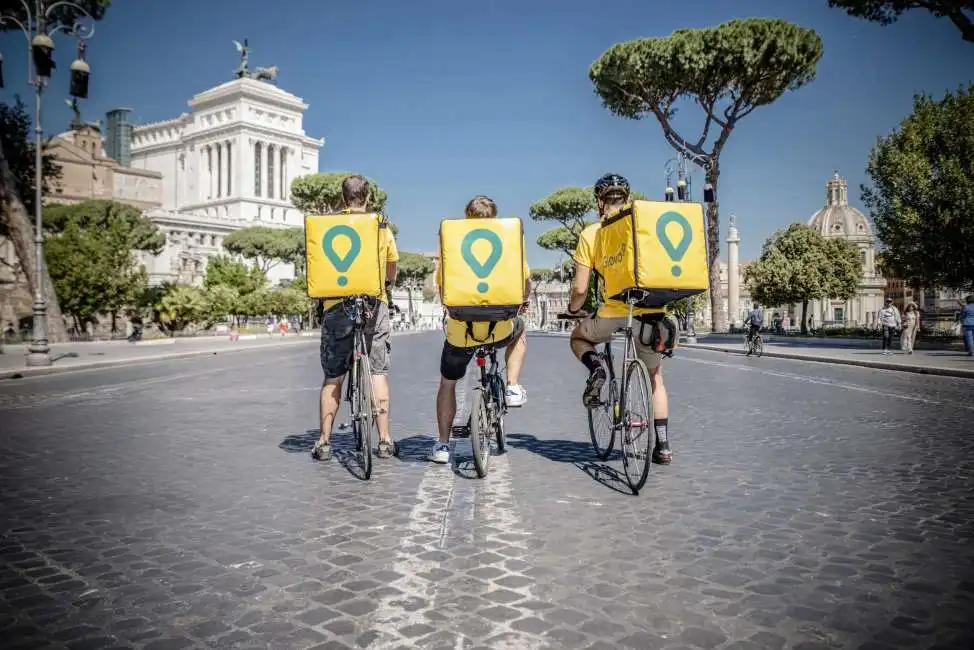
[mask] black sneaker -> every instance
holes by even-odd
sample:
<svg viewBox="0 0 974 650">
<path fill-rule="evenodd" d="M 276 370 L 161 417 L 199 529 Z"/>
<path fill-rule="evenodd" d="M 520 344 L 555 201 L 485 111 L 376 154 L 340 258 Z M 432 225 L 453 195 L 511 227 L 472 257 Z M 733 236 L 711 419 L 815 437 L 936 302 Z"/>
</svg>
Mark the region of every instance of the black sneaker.
<svg viewBox="0 0 974 650">
<path fill-rule="evenodd" d="M 663 465 L 669 464 L 672 460 L 673 453 L 670 449 L 668 441 L 661 443 L 657 442 L 652 454 L 652 462 Z"/>
<path fill-rule="evenodd" d="M 312 458 L 319 461 L 328 461 L 331 457 L 331 447 L 330 443 L 319 441 L 314 444 L 311 454 Z"/>
<path fill-rule="evenodd" d="M 601 390 L 607 379 L 606 373 L 604 368 L 601 367 L 591 372 L 587 381 L 585 389 L 583 393 L 583 405 L 589 409 L 598 407 L 600 403 Z"/>
</svg>

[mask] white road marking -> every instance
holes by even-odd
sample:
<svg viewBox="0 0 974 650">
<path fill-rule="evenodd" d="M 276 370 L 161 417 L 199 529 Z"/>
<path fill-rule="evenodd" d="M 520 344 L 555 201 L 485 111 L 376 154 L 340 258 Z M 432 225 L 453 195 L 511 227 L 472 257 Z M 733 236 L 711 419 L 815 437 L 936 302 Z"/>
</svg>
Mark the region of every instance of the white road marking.
<svg viewBox="0 0 974 650">
<path fill-rule="evenodd" d="M 725 367 L 745 372 L 754 372 L 791 380 L 849 390 L 890 398 L 907 400 L 937 406 L 949 406 L 974 411 L 974 405 L 960 403 L 956 402 L 931 399 L 903 393 L 898 393 L 879 390 L 859 385 L 827 379 L 749 366 L 743 366 L 730 363 L 687 357 L 681 357 L 681 360 L 705 365 Z"/>
<path fill-rule="evenodd" d="M 410 513 L 409 522 L 396 553 L 396 559 L 391 569 L 402 576 L 387 585 L 402 593 L 382 597 L 373 618 L 372 629 L 382 635 L 368 646 L 374 650 L 387 650 L 410 642 L 396 631 L 415 624 L 427 623 L 423 613 L 433 607 L 436 586 L 436 582 L 419 575 L 436 568 L 439 564 L 432 560 L 423 560 L 419 556 L 439 549 L 445 531 L 448 506 L 452 499 L 455 476 L 449 466 L 431 466 L 425 470 L 417 492 L 417 501 Z M 426 605 L 417 608 L 417 600 Z M 426 541 L 432 536 L 436 541 Z"/>
</svg>

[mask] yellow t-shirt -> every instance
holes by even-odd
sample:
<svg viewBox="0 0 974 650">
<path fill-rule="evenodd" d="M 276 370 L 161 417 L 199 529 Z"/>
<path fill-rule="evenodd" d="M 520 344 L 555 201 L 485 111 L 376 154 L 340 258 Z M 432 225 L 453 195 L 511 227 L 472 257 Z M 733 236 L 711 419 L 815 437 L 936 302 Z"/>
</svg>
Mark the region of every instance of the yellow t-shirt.
<svg viewBox="0 0 974 650">
<path fill-rule="evenodd" d="M 573 260 L 578 264 L 597 271 L 593 257 L 595 240 L 600 224 L 597 222 L 586 227 L 580 234 Z M 622 301 L 607 299 L 598 308 L 597 316 L 601 318 L 627 318 L 629 311 L 628 305 Z M 660 313 L 666 311 L 661 308 L 634 308 L 633 315 Z"/>
<path fill-rule="evenodd" d="M 491 322 L 472 322 L 472 329 L 473 338 L 467 337 L 467 322 L 448 318 L 446 329 L 446 339 L 451 346 L 459 348 L 476 347 L 485 343 L 500 341 L 510 336 L 513 332 L 514 320 L 497 321 L 489 339 L 487 338 Z M 525 279 L 530 279 L 530 270 L 525 257 L 523 271 Z M 524 246 L 524 241 L 522 237 L 522 250 L 526 250 Z M 439 274 L 437 268 L 436 278 L 438 282 Z"/>
<path fill-rule="evenodd" d="M 399 261 L 399 255 L 394 236 L 390 228 L 386 227 L 379 230 L 379 260 L 384 259 L 387 263 L 394 263 Z M 323 308 L 326 310 L 334 306 L 343 302 L 343 299 L 331 299 L 329 300 L 323 300 Z M 388 302 L 388 297 L 385 290 L 385 278 L 383 278 L 383 285 L 382 292 L 378 299 L 383 302 Z M 377 214 L 373 215 L 378 219 L 382 217 Z M 386 271 L 384 267 L 381 272 L 385 275 Z M 346 210 L 342 213 L 350 213 L 350 211 Z"/>
</svg>

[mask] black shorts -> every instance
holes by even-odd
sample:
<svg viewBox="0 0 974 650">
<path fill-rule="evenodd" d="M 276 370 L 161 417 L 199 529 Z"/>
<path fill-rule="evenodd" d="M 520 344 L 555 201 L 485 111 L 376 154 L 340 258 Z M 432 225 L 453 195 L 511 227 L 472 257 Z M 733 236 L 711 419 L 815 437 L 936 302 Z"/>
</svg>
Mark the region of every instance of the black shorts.
<svg viewBox="0 0 974 650">
<path fill-rule="evenodd" d="M 443 378 L 452 381 L 458 381 L 464 377 L 468 365 L 475 353 L 478 346 L 466 347 L 455 347 L 444 341 L 441 357 L 440 371 Z M 504 348 L 521 337 L 524 332 L 524 324 L 522 318 L 515 318 L 511 335 L 492 344 L 496 348 Z"/>
</svg>

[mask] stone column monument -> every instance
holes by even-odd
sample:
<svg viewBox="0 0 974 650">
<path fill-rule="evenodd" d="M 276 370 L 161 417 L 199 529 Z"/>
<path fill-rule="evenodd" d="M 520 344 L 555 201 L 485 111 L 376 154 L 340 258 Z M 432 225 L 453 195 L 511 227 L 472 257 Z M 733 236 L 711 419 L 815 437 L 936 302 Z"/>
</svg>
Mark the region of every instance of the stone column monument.
<svg viewBox="0 0 974 650">
<path fill-rule="evenodd" d="M 739 246 L 740 240 L 735 222 L 736 217 L 732 216 L 729 221 L 727 244 L 728 244 L 728 320 L 729 326 L 735 325 L 739 319 L 739 303 L 740 297 L 739 274 Z"/>
</svg>

